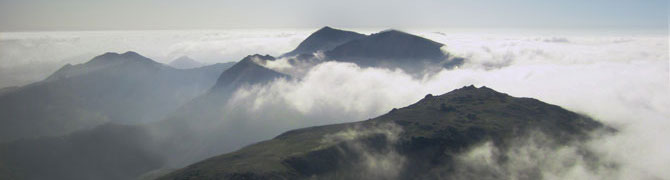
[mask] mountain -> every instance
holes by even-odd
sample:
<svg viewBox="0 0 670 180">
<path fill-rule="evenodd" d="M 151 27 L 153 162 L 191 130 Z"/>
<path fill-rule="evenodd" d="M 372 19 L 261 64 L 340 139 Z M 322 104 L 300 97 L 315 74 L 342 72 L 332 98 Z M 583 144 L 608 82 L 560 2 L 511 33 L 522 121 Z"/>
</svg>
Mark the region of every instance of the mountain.
<svg viewBox="0 0 670 180">
<path fill-rule="evenodd" d="M 575 141 L 581 141 L 589 138 L 588 133 L 605 126 L 589 118 L 531 98 L 518 98 L 483 87 L 467 86 L 439 96 L 428 95 L 416 103 L 400 109 L 394 109 L 382 116 L 364 121 L 313 127 L 288 131 L 272 139 L 251 145 L 234 152 L 210 158 L 173 172 L 159 179 L 433 179 L 444 178 L 457 171 L 459 167 L 457 156 L 485 142 L 490 142 L 503 153 L 515 149 L 512 143 L 521 137 L 526 137 L 534 133 L 540 133 L 559 146 Z M 483 177 L 487 172 L 470 171 L 475 174 L 479 173 Z M 530 169 L 528 173 L 537 173 L 538 169 Z"/>
<path fill-rule="evenodd" d="M 84 179 L 114 180 L 119 179 L 133 179 L 143 173 L 162 166 L 163 162 L 162 157 L 157 156 L 146 147 L 152 142 L 151 137 L 140 127 L 125 125 L 105 124 L 92 129 L 83 130 L 60 137 L 45 137 L 22 140 L 0 144 L 0 179 L 44 179 L 61 180 Z"/>
<path fill-rule="evenodd" d="M 445 57 L 440 48 L 445 45 L 434 41 L 410 34 L 396 30 L 387 30 L 373 34 L 367 37 L 351 41 L 348 42 L 336 47 L 332 50 L 327 52 L 327 55 L 332 58 L 338 59 L 342 58 L 346 59 L 353 58 L 378 58 L 401 59 L 421 59 L 440 60 Z"/>
<path fill-rule="evenodd" d="M 16 86 L 12 86 L 10 87 L 0 88 L 0 96 L 1 96 L 6 93 L 12 92 L 20 88 Z"/>
<path fill-rule="evenodd" d="M 366 37 L 366 35 L 360 34 L 355 32 L 336 29 L 326 26 L 313 33 L 300 43 L 298 47 L 292 51 L 284 54 L 281 57 L 295 56 L 301 54 L 310 54 L 319 51 L 325 51 L 330 50 L 340 45 L 349 41 Z"/>
<path fill-rule="evenodd" d="M 133 52 L 127 52 L 122 54 L 114 53 L 106 53 L 96 57 L 86 63 L 75 65 L 66 65 L 42 81 L 28 85 L 0 94 L 0 143 L 17 139 L 45 136 L 57 136 L 83 129 L 91 128 L 107 122 L 113 122 L 131 124 L 145 123 L 162 119 L 185 103 L 206 92 L 214 85 L 218 76 L 231 64 L 218 64 L 197 68 L 181 70 L 169 67 Z"/>
<path fill-rule="evenodd" d="M 421 37 L 396 30 L 388 30 L 370 35 L 364 38 L 353 40 L 338 46 L 324 54 L 331 60 L 355 63 L 363 67 L 376 67 L 399 68 L 411 73 L 421 73 L 427 69 L 440 68 L 449 68 L 463 64 L 464 58 L 452 57 L 440 49 L 445 45 L 440 43 Z"/>
<path fill-rule="evenodd" d="M 281 56 L 289 58 L 289 62 L 293 65 L 303 62 L 307 63 L 320 62 L 314 60 L 322 57 L 315 57 L 312 53 L 318 51 L 324 52 L 324 60 L 329 60 L 355 63 L 362 67 L 376 67 L 394 69 L 398 68 L 414 75 L 421 76 L 426 73 L 435 72 L 445 68 L 449 69 L 464 64 L 465 58 L 454 56 L 442 50 L 443 44 L 418 36 L 392 29 L 383 31 L 369 35 L 365 35 L 349 31 L 345 31 L 331 28 L 326 26 L 312 34 L 299 45 L 296 49 Z"/>
<path fill-rule="evenodd" d="M 132 71 L 147 69 L 151 68 L 155 69 L 160 68 L 164 68 L 163 65 L 150 59 L 140 55 L 136 52 L 128 51 L 128 52 L 121 54 L 110 52 L 95 57 L 86 63 L 75 65 L 67 64 L 55 72 L 50 76 L 46 78 L 46 82 L 61 80 L 84 75 L 91 72 L 110 71 L 116 71 L 118 70 L 132 73 Z"/>
<path fill-rule="evenodd" d="M 190 57 L 186 56 L 182 56 L 170 62 L 168 65 L 175 68 L 180 69 L 187 69 L 201 67 L 205 65 L 205 64 L 192 59 Z"/>
<path fill-rule="evenodd" d="M 226 124 L 222 126 L 223 118 L 230 118 L 228 115 L 223 113 L 223 109 L 227 107 L 227 103 L 230 97 L 240 88 L 248 86 L 265 84 L 277 79 L 291 77 L 261 66 L 267 61 L 275 60 L 273 56 L 256 54 L 245 57 L 233 66 L 222 73 L 214 86 L 206 93 L 198 97 L 187 103 L 172 113 L 164 120 L 151 124 L 150 128 L 155 137 L 161 137 L 160 142 L 163 142 L 161 150 L 165 157 L 169 157 L 167 164 L 171 167 L 182 167 L 193 162 L 225 152 L 228 152 L 241 146 L 231 142 L 237 139 L 233 137 L 221 137 L 220 133 L 228 133 L 223 129 L 234 127 L 234 125 Z M 231 141 L 225 141 L 221 139 L 234 139 Z M 250 142 L 239 140 L 245 144 Z"/>
<path fill-rule="evenodd" d="M 286 75 L 282 74 L 270 69 L 264 67 L 260 64 L 263 64 L 267 61 L 272 61 L 276 59 L 269 55 L 265 55 L 253 54 L 255 55 L 250 55 L 244 58 L 227 70 L 222 73 L 218 79 L 212 91 L 223 91 L 220 89 L 235 89 L 245 85 L 264 83 L 268 82 L 277 78 L 286 77 Z"/>
</svg>

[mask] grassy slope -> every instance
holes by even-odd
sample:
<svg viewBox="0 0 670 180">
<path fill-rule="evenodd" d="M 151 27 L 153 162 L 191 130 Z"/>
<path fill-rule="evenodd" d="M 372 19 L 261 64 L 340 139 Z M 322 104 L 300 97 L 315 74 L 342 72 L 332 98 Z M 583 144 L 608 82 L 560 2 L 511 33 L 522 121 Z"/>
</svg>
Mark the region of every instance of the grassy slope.
<svg viewBox="0 0 670 180">
<path fill-rule="evenodd" d="M 404 108 L 397 109 L 374 119 L 358 122 L 315 127 L 289 131 L 273 139 L 252 145 L 235 152 L 214 157 L 169 174 L 161 179 L 188 179 L 192 178 L 203 179 L 289 179 L 315 177 L 324 178 L 356 178 L 354 169 L 348 169 L 361 159 L 360 155 L 354 152 L 350 143 L 344 142 L 327 143 L 324 139 L 331 135 L 351 129 L 362 130 L 381 127 L 385 124 L 391 123 L 399 125 L 402 130 L 397 143 L 392 144 L 394 150 L 406 157 L 411 165 L 401 171 L 401 176 L 412 177 L 426 172 L 434 166 L 449 164 L 451 156 L 479 143 L 489 140 L 504 148 L 506 142 L 517 136 L 534 131 L 542 132 L 561 143 L 577 139 L 586 138 L 589 131 L 602 126 L 601 124 L 588 118 L 566 110 L 554 105 L 550 105 L 531 98 L 516 98 L 485 88 L 465 87 L 440 96 L 428 95 L 417 103 Z M 356 138 L 380 152 L 389 144 L 387 139 L 372 135 Z"/>
</svg>

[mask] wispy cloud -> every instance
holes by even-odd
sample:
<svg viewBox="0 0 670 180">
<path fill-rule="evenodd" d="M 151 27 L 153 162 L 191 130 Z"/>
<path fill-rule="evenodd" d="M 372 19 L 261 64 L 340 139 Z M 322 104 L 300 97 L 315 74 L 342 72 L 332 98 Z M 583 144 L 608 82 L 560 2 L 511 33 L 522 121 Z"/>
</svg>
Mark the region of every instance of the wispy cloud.
<svg viewBox="0 0 670 180">
<path fill-rule="evenodd" d="M 571 43 L 544 42 L 544 38 L 535 36 L 510 36 L 482 37 L 465 36 L 449 40 L 447 50 L 469 57 L 471 61 L 462 67 L 452 70 L 444 70 L 436 74 L 417 79 L 399 70 L 363 68 L 348 63 L 328 62 L 317 65 L 306 71 L 302 77 L 292 80 L 279 80 L 264 86 L 257 86 L 239 90 L 229 103 L 229 107 L 242 111 L 228 112 L 246 118 L 245 124 L 255 126 L 285 127 L 265 129 L 277 133 L 291 128 L 363 120 L 383 114 L 395 107 L 403 107 L 416 101 L 428 93 L 439 94 L 470 84 L 489 87 L 516 96 L 531 97 L 588 115 L 620 130 L 616 135 L 603 137 L 588 143 L 599 154 L 620 166 L 620 173 L 613 177 L 621 179 L 652 177 L 670 177 L 665 170 L 670 162 L 667 145 L 659 137 L 670 136 L 665 129 L 669 128 L 670 106 L 670 87 L 666 36 L 631 37 L 627 36 L 566 36 Z M 510 63 L 494 68 L 485 65 L 498 61 L 508 53 Z M 556 178 L 560 177 L 562 170 L 553 172 Z M 569 173 L 578 173 L 579 169 L 568 169 Z M 557 152 L 571 154 L 574 149 Z M 548 162 L 548 166 L 556 165 Z M 597 174 L 592 177 L 601 177 Z"/>
<path fill-rule="evenodd" d="M 467 63 L 457 69 L 447 70 L 428 76 L 417 78 L 399 70 L 364 68 L 348 63 L 328 62 L 316 65 L 294 66 L 281 59 L 265 66 L 299 77 L 291 80 L 281 79 L 266 85 L 247 87 L 236 92 L 222 112 L 220 122 L 211 128 L 224 138 L 216 143 L 225 144 L 227 152 L 247 144 L 269 138 L 288 130 L 308 126 L 365 120 L 385 113 L 394 108 L 406 106 L 417 101 L 427 94 L 441 94 L 466 85 L 487 86 L 514 96 L 532 97 L 588 115 L 620 130 L 616 135 L 605 137 L 589 142 L 595 152 L 620 165 L 618 179 L 636 179 L 648 177 L 670 177 L 666 170 L 670 167 L 670 149 L 662 138 L 670 136 L 667 131 L 670 127 L 670 85 L 667 35 L 627 34 L 530 34 L 510 33 L 506 34 L 440 31 L 413 32 L 447 45 L 444 50 L 468 58 Z M 213 31 L 181 32 L 154 32 L 82 33 L 29 34 L 1 34 L 0 59 L 5 68 L 13 68 L 23 64 L 44 63 L 88 53 L 93 55 L 108 51 L 123 51 L 132 50 L 164 62 L 182 55 L 188 55 L 197 60 L 218 59 L 237 60 L 246 55 L 257 53 L 277 55 L 292 50 L 310 31 L 217 32 Z M 567 40 L 568 43 L 546 42 L 557 37 Z M 66 62 L 84 62 L 86 57 Z M 484 148 L 483 155 L 496 150 Z M 572 154 L 573 148 L 559 153 Z M 222 152 L 205 150 L 213 154 Z M 24 74 L 34 73 L 27 70 Z"/>
</svg>

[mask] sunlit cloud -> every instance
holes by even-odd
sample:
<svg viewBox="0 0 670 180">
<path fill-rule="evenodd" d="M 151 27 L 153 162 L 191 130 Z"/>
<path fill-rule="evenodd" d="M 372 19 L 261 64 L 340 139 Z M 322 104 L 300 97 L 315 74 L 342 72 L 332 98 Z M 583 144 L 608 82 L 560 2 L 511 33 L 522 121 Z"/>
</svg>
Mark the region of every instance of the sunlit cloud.
<svg viewBox="0 0 670 180">
<path fill-rule="evenodd" d="M 466 85 L 486 86 L 513 96 L 534 98 L 590 116 L 620 131 L 615 135 L 595 139 L 588 144 L 606 158 L 621 165 L 617 178 L 626 179 L 640 177 L 670 177 L 664 169 L 670 162 L 667 145 L 658 137 L 670 136 L 664 129 L 670 128 L 668 120 L 670 114 L 670 84 L 668 77 L 667 46 L 666 37 L 656 36 L 636 38 L 609 36 L 592 38 L 566 36 L 570 43 L 546 42 L 544 37 L 510 37 L 498 39 L 481 39 L 454 41 L 447 44 L 450 52 L 463 53 L 471 59 L 464 67 L 451 70 L 445 70 L 433 75 L 417 78 L 398 70 L 371 68 L 362 68 L 350 63 L 326 62 L 312 67 L 301 78 L 290 80 L 279 80 L 267 85 L 240 89 L 227 105 L 234 108 L 228 114 L 239 114 L 222 118 L 237 117 L 249 127 L 259 127 L 266 132 L 279 133 L 293 128 L 365 120 L 385 113 L 394 108 L 406 106 L 419 100 L 428 93 L 441 94 Z M 500 54 L 508 54 L 510 63 L 494 68 L 486 67 L 487 63 L 499 61 Z M 593 177 L 610 177 L 598 174 L 589 174 Z M 576 155 L 568 150 L 565 155 Z M 540 56 L 532 52 L 542 52 Z M 284 65 L 280 69 L 287 70 Z"/>
</svg>

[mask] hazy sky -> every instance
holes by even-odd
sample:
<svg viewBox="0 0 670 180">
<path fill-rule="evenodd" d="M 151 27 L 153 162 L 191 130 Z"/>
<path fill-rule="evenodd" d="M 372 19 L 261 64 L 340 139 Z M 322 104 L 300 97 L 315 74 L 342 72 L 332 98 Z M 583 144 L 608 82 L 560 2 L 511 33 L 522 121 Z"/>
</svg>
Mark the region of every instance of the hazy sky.
<svg viewBox="0 0 670 180">
<path fill-rule="evenodd" d="M 112 1 L 92 0 L 0 0 L 0 31 L 94 30 L 188 29 L 240 28 L 315 27 L 329 25 L 339 27 L 454 27 L 459 28 L 482 27 L 507 28 L 623 28 L 646 29 L 668 29 L 668 0 L 559 0 L 554 1 L 534 0 L 420 0 L 416 1 L 394 0 L 372 0 L 368 1 L 350 0 L 335 0 L 327 1 L 305 0 L 269 1 L 251 0 L 118 0 Z"/>
</svg>

